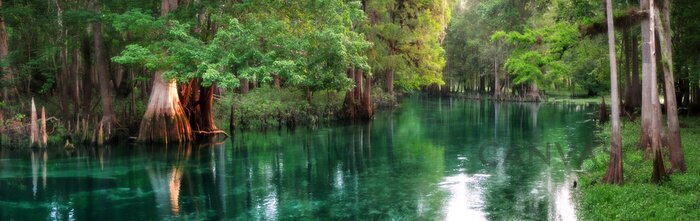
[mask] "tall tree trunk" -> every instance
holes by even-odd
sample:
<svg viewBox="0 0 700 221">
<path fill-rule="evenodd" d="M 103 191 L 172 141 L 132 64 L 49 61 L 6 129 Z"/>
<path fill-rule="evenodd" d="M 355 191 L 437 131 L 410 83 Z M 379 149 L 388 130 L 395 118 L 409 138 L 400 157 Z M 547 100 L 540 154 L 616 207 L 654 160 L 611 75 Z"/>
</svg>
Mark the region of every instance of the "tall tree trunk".
<svg viewBox="0 0 700 221">
<path fill-rule="evenodd" d="M 357 104 L 358 102 L 355 96 L 356 94 L 356 89 L 352 87 L 347 93 L 344 103 L 344 113 L 342 114 L 345 119 L 355 119 L 357 115 L 358 110 L 357 109 Z M 352 80 L 356 80 L 355 71 L 353 67 L 347 69 L 347 77 Z"/>
<path fill-rule="evenodd" d="M 3 92 L 3 101 L 9 101 L 13 97 L 19 94 L 14 84 L 14 70 L 11 66 L 6 59 L 8 59 L 9 51 L 8 37 L 6 29 L 4 17 L 0 13 L 0 63 L 5 63 L 1 70 L 3 73 L 3 78 L 4 84 L 10 84 L 5 86 Z M 0 0 L 0 9 L 2 9 L 2 0 Z"/>
<path fill-rule="evenodd" d="M 642 45 L 642 102 L 641 106 L 642 110 L 641 117 L 641 125 L 639 147 L 648 150 L 651 148 L 651 128 L 654 109 L 655 109 L 652 105 L 652 85 L 656 83 L 652 80 L 652 74 L 655 74 L 655 70 L 650 69 L 655 60 L 652 56 L 654 52 L 651 47 L 653 43 L 652 38 L 653 37 L 650 31 L 650 22 L 648 18 L 641 21 Z M 640 0 L 640 5 L 642 9 L 648 11 L 649 4 L 650 0 Z"/>
<path fill-rule="evenodd" d="M 665 102 L 667 117 L 667 123 L 669 131 L 668 136 L 668 143 L 670 152 L 671 170 L 672 172 L 676 171 L 685 172 L 687 168 L 686 167 L 683 152 L 681 148 L 681 142 L 680 129 L 677 111 L 677 103 L 674 82 L 674 73 L 672 51 L 670 16 L 670 0 L 664 0 L 663 9 L 664 15 L 662 20 L 658 8 L 655 9 L 655 14 L 657 22 L 656 25 L 659 35 L 662 54 L 662 65 L 664 74 L 665 94 Z"/>
<path fill-rule="evenodd" d="M 107 59 L 105 53 L 104 42 L 102 34 L 102 25 L 99 21 L 92 24 L 94 49 L 95 53 L 95 66 L 99 80 L 100 92 L 103 116 L 101 122 L 102 125 L 113 127 L 117 125 L 117 120 L 113 105 L 111 78 L 107 68 Z M 94 11 L 99 14 L 99 4 L 96 0 L 91 2 Z"/>
<path fill-rule="evenodd" d="M 631 91 L 632 96 L 630 102 L 630 106 L 632 110 L 640 109 L 642 100 L 641 93 L 642 93 L 641 88 L 641 83 L 639 77 L 640 77 L 639 72 L 639 52 L 638 54 L 639 48 L 638 39 L 636 34 L 632 34 L 630 43 L 631 55 L 631 61 L 632 65 L 631 69 L 631 75 L 632 93 Z"/>
<path fill-rule="evenodd" d="M 393 69 L 389 69 L 386 73 L 386 84 L 387 90 L 390 95 L 393 95 L 394 93 L 394 71 Z"/>
<path fill-rule="evenodd" d="M 363 93 L 362 106 L 363 114 L 364 114 L 363 118 L 367 119 L 371 119 L 373 116 L 373 108 L 371 98 L 371 85 L 372 83 L 371 76 L 367 76 L 366 75 L 365 80 L 366 81 Z"/>
<path fill-rule="evenodd" d="M 498 55 L 494 56 L 494 87 L 493 89 L 494 93 L 494 97 L 495 99 L 499 99 L 500 95 L 500 87 L 499 70 Z"/>
<path fill-rule="evenodd" d="M 655 56 L 656 48 L 655 25 L 656 21 L 655 18 L 656 16 L 654 0 L 649 0 L 648 5 L 649 19 L 648 26 L 649 34 L 649 42 L 644 43 L 649 45 L 649 53 L 651 57 L 649 65 L 650 77 L 651 96 L 650 96 L 652 108 L 651 129 L 651 150 L 654 158 L 653 163 L 652 182 L 658 183 L 659 182 L 666 177 L 666 172 L 664 166 L 662 152 L 660 145 L 660 136 L 661 128 L 660 111 L 657 86 L 656 71 L 656 61 Z"/>
<path fill-rule="evenodd" d="M 363 87 L 363 79 L 364 75 L 362 70 L 360 69 L 356 69 L 355 73 L 355 95 L 354 95 L 357 100 L 361 102 L 363 94 L 362 95 Z"/>
<path fill-rule="evenodd" d="M 617 71 L 617 65 L 615 47 L 615 34 L 613 20 L 611 0 L 606 0 L 606 10 L 608 30 L 608 37 L 610 68 L 611 90 L 612 123 L 611 134 L 611 142 L 610 161 L 605 176 L 603 180 L 607 183 L 616 184 L 620 184 L 624 183 L 621 145 L 620 122 L 620 104 Z"/>
<path fill-rule="evenodd" d="M 157 70 L 154 76 L 153 85 L 146 112 L 141 122 L 138 139 L 141 142 L 160 142 L 164 143 L 173 142 L 186 142 L 192 140 L 192 134 L 190 125 L 178 96 L 177 85 L 175 79 L 164 79 L 162 75 L 164 70 Z M 178 4 L 177 0 L 162 0 L 161 5 L 161 16 L 165 16 L 169 12 L 177 8 Z"/>
<path fill-rule="evenodd" d="M 192 114 L 187 116 L 189 117 L 191 127 L 196 135 L 197 134 L 200 138 L 206 138 L 216 134 L 216 132 L 220 132 L 218 128 L 215 123 L 213 112 L 214 95 L 216 90 L 216 85 L 212 85 L 207 87 L 202 86 L 198 86 L 198 92 L 193 92 L 198 94 L 197 99 L 189 103 L 195 105 L 188 107 L 193 109 Z"/>
<path fill-rule="evenodd" d="M 634 111 L 631 105 L 634 95 L 633 90 L 633 86 L 631 75 L 631 57 L 630 38 L 629 28 L 625 27 L 623 30 L 622 44 L 622 48 L 625 60 L 624 76 L 625 77 L 624 82 L 625 83 L 624 88 L 624 108 L 626 112 L 631 113 Z"/>
</svg>

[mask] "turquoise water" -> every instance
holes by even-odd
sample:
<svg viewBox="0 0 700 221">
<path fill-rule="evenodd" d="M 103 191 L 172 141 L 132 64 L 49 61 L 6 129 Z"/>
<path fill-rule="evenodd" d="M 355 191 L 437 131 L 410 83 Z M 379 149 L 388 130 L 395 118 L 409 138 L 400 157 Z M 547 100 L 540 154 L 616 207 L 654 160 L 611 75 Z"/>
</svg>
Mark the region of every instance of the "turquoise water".
<svg viewBox="0 0 700 221">
<path fill-rule="evenodd" d="M 412 98 L 405 100 L 400 108 L 392 111 L 382 111 L 370 123 L 325 125 L 317 128 L 247 133 L 238 133 L 234 138 L 214 145 L 150 146 L 116 146 L 101 148 L 81 148 L 71 151 L 56 147 L 45 150 L 0 150 L 0 220 L 351 220 L 570 220 L 576 218 L 571 196 L 576 173 L 594 145 L 595 124 L 592 120 L 595 110 L 592 106 L 557 104 L 499 103 L 453 99 Z"/>
</svg>

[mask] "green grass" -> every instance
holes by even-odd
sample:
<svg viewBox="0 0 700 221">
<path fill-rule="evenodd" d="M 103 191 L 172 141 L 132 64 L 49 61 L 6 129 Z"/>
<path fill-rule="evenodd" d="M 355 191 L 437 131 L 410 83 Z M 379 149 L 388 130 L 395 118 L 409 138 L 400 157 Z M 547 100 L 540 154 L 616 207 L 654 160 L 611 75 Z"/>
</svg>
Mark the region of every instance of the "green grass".
<svg viewBox="0 0 700 221">
<path fill-rule="evenodd" d="M 608 153 L 609 149 L 610 125 L 605 125 L 599 136 L 604 142 L 601 147 L 597 148 L 592 158 L 584 162 L 584 173 L 580 178 L 580 188 L 576 195 L 578 203 L 578 212 L 580 220 L 698 220 L 700 216 L 700 165 L 697 164 L 700 160 L 700 122 L 700 117 L 682 118 L 682 134 L 683 148 L 688 171 L 684 174 L 672 174 L 668 180 L 659 185 L 650 183 L 652 165 L 650 160 L 644 160 L 644 152 L 637 149 L 640 127 L 638 122 L 623 122 L 622 132 L 623 144 L 623 163 L 625 184 L 621 186 L 602 184 L 601 180 L 605 173 L 609 157 Z M 665 154 L 665 159 L 668 169 L 668 158 Z"/>
<path fill-rule="evenodd" d="M 580 104 L 588 104 L 592 103 L 599 104 L 601 101 L 601 96 L 605 98 L 606 103 L 609 104 L 611 98 L 609 94 L 604 94 L 597 96 L 589 97 L 585 96 L 585 93 L 580 91 L 572 95 L 572 91 L 547 91 L 547 102 L 559 103 Z"/>
</svg>

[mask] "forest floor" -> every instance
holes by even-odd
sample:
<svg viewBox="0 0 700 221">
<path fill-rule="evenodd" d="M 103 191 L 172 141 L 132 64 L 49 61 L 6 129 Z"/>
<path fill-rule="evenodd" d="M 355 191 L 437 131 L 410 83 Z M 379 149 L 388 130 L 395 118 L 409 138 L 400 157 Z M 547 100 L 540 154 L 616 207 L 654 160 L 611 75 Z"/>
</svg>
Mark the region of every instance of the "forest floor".
<svg viewBox="0 0 700 221">
<path fill-rule="evenodd" d="M 609 157 L 610 139 L 610 124 L 606 124 L 599 133 L 599 137 L 602 143 L 594 152 L 592 157 L 583 163 L 583 172 L 579 178 L 579 189 L 575 196 L 578 203 L 577 207 L 579 219 L 584 220 L 696 220 L 700 215 L 700 164 L 696 163 L 700 161 L 700 117 L 686 117 L 681 119 L 683 149 L 688 170 L 683 174 L 671 174 L 667 180 L 658 185 L 650 182 L 652 171 L 652 160 L 644 160 L 644 151 L 637 148 L 640 128 L 639 122 L 624 121 L 622 126 L 623 148 L 624 185 L 621 186 L 602 184 L 601 180 L 606 171 Z M 669 168 L 667 150 L 665 150 L 666 168 Z"/>
</svg>

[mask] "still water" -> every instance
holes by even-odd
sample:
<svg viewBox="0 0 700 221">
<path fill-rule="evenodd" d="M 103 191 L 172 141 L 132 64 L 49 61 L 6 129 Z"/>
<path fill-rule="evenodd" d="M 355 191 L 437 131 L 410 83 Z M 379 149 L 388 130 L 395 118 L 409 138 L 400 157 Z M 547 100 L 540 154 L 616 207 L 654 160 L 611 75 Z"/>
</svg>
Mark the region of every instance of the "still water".
<svg viewBox="0 0 700 221">
<path fill-rule="evenodd" d="M 0 150 L 0 220 L 379 220 L 575 220 L 575 211 L 571 194 L 576 173 L 594 145 L 595 124 L 591 119 L 596 108 L 579 105 L 518 103 L 502 103 L 416 97 L 404 100 L 401 107 L 392 111 L 381 111 L 371 123 L 347 125 L 330 125 L 317 128 L 237 134 L 235 138 L 216 145 L 160 146 L 116 146 L 101 148 L 80 148 L 70 152 L 56 146 L 47 150 Z"/>
</svg>

